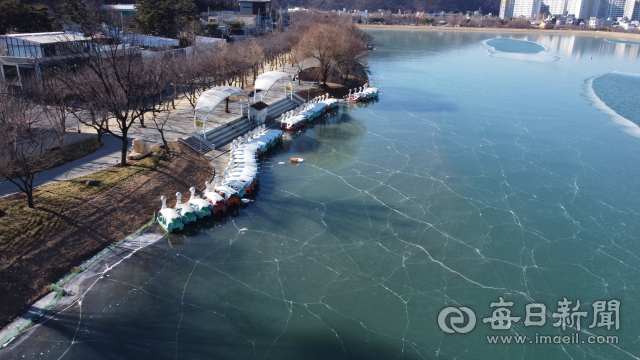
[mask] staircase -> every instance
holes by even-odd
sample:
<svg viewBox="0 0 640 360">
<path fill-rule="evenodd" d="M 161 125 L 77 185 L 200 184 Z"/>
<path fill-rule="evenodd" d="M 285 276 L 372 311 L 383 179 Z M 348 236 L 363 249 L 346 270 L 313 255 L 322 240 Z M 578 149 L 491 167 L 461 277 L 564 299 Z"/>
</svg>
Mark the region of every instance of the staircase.
<svg viewBox="0 0 640 360">
<path fill-rule="evenodd" d="M 294 101 L 298 104 L 296 105 L 300 105 L 306 102 L 307 101 L 295 93 L 293 95 Z"/>
<path fill-rule="evenodd" d="M 269 105 L 268 111 L 268 115 L 271 119 L 275 119 L 285 112 L 295 108 L 300 104 L 298 101 L 293 101 L 289 98 L 283 98 Z"/>
<path fill-rule="evenodd" d="M 227 143 L 253 129 L 258 125 L 248 120 L 245 113 L 245 115 L 207 132 L 205 140 L 202 135 L 194 134 L 187 138 L 180 138 L 179 141 L 189 146 L 196 151 L 200 153 L 205 154 Z M 285 112 L 291 110 L 304 102 L 300 97 L 294 94 L 294 98 L 293 102 L 290 98 L 283 98 L 269 105 L 268 114 L 270 118 L 275 119 Z"/>
<path fill-rule="evenodd" d="M 258 125 L 250 121 L 245 117 L 241 117 L 207 132 L 206 137 L 209 142 L 212 143 L 215 148 L 219 147 L 223 145 L 237 137 L 242 135 L 255 128 Z"/>
<path fill-rule="evenodd" d="M 242 135 L 256 127 L 256 125 L 243 116 L 230 122 L 211 130 L 206 133 L 206 139 L 202 137 L 202 135 L 193 133 L 189 138 L 180 138 L 179 141 L 189 146 L 196 151 L 205 154 L 223 145 L 237 137 Z"/>
<path fill-rule="evenodd" d="M 203 139 L 201 135 L 197 135 L 195 134 L 187 138 L 179 138 L 180 142 L 189 146 L 195 151 L 204 155 L 205 154 L 216 148 L 207 141 Z"/>
</svg>

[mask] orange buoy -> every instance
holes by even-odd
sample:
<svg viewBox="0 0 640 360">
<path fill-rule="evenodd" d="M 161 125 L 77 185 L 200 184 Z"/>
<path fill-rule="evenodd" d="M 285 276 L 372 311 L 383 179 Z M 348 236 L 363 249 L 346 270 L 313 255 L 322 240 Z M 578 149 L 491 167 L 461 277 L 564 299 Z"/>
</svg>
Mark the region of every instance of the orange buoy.
<svg viewBox="0 0 640 360">
<path fill-rule="evenodd" d="M 290 158 L 291 162 L 297 163 L 299 162 L 303 162 L 303 159 L 299 158 L 291 158 L 291 160 Z"/>
</svg>

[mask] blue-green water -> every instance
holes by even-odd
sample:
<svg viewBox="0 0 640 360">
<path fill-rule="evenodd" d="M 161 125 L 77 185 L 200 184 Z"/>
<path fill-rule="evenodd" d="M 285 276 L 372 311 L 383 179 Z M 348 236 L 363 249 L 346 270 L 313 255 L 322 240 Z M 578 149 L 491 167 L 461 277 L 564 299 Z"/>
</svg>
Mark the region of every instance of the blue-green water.
<svg viewBox="0 0 640 360">
<path fill-rule="evenodd" d="M 603 101 L 605 105 L 626 119 L 640 126 L 640 74 L 608 73 L 593 79 L 592 84 L 592 88 L 599 99 Z"/>
<path fill-rule="evenodd" d="M 618 43 L 634 45 L 640 46 L 640 42 L 626 41 L 620 40 L 606 39 L 606 41 L 608 41 Z"/>
<path fill-rule="evenodd" d="M 543 51 L 546 49 L 544 47 L 536 43 L 532 42 L 507 38 L 498 38 L 487 41 L 486 44 L 494 48 L 495 50 L 503 52 L 520 53 L 529 54 L 538 53 Z"/>
<path fill-rule="evenodd" d="M 59 305 L 50 312 L 51 316 L 1 352 L 0 358 L 89 359 L 139 358 L 170 359 L 633 359 L 640 357 L 640 243 L 640 163 L 640 139 L 627 134 L 593 98 L 589 79 L 614 72 L 638 73 L 638 47 L 590 37 L 516 34 L 512 38 L 540 43 L 559 61 L 545 62 L 490 56 L 485 42 L 502 34 L 463 32 L 374 31 L 376 49 L 368 60 L 375 84 L 382 89 L 379 101 L 365 106 L 347 105 L 331 117 L 292 137 L 262 167 L 261 188 L 256 200 L 229 218 L 203 225 L 192 234 L 168 236 L 130 255 L 100 263 L 97 274 L 80 284 L 81 300 Z M 438 326 L 438 314 L 446 307 L 467 307 L 476 314 L 477 323 L 470 333 L 447 334 Z M 577 329 L 552 326 L 563 296 L 573 302 L 567 307 L 582 321 L 577 344 L 535 344 L 541 336 L 566 336 L 570 343 Z M 511 316 L 521 318 L 508 330 L 493 329 L 489 321 L 500 297 L 513 304 Z M 545 324 L 537 328 L 525 320 L 526 306 L 532 302 L 546 304 Z M 527 335 L 522 344 L 489 344 L 488 336 Z M 617 336 L 617 345 L 587 344 L 592 335 Z M 619 314 L 619 329 L 597 326 Z M 449 316 L 443 320 L 448 329 L 464 327 Z M 606 301 L 592 329 L 594 306 Z M 304 158 L 304 162 L 295 166 L 287 160 L 292 156 Z M 616 313 L 612 299 L 622 303 Z"/>
</svg>

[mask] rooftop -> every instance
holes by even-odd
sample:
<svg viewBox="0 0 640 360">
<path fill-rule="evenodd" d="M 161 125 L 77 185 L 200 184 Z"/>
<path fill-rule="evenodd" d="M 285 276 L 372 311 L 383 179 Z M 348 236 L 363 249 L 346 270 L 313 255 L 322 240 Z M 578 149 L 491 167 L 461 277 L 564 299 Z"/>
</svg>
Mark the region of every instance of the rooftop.
<svg viewBox="0 0 640 360">
<path fill-rule="evenodd" d="M 251 108 L 256 109 L 254 110 L 260 111 L 268 107 L 269 107 L 269 105 L 261 101 L 254 103 L 253 105 L 252 103 Z"/>
<path fill-rule="evenodd" d="M 137 4 L 119 4 L 115 5 L 102 5 L 101 7 L 102 9 L 106 9 L 124 11 L 136 11 Z"/>
<path fill-rule="evenodd" d="M 25 41 L 42 44 L 48 44 L 65 42 L 76 41 L 88 40 L 89 39 L 81 35 L 64 33 L 65 32 L 51 32 L 47 33 L 35 33 L 13 34 L 8 34 L 3 36 L 8 37 Z"/>
</svg>

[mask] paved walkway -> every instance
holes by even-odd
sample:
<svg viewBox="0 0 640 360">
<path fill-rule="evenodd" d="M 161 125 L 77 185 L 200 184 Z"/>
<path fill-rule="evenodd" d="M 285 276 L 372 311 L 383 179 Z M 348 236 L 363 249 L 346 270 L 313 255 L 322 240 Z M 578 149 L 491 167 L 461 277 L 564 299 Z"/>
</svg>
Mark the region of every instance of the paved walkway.
<svg viewBox="0 0 640 360">
<path fill-rule="evenodd" d="M 34 182 L 35 187 L 72 179 L 94 173 L 117 163 L 120 158 L 121 140 L 108 135 L 104 135 L 105 146 L 99 150 L 85 157 L 59 167 L 36 174 Z M 188 100 L 183 97 L 176 101 L 176 109 L 171 110 L 169 119 L 164 128 L 166 140 L 170 142 L 189 137 L 195 129 L 193 121 L 193 109 Z M 145 121 L 146 128 L 141 128 L 139 123 L 134 124 L 129 131 L 128 136 L 129 149 L 131 149 L 133 139 L 141 139 L 155 144 L 162 142 L 161 136 L 152 120 L 148 117 Z M 67 122 L 67 133 L 76 133 L 79 127 L 82 137 L 96 135 L 96 130 L 91 127 L 79 123 L 71 116 Z M 272 103 L 284 97 L 283 80 L 279 80 L 273 87 L 265 98 L 265 102 Z M 7 181 L 0 184 L 0 198 L 20 192 L 19 187 Z M 239 110 L 235 110 L 238 114 L 223 115 L 224 105 L 222 103 L 209 120 L 212 126 L 216 123 L 215 115 L 222 117 L 235 118 L 239 117 Z M 303 80 L 299 86 L 298 81 L 293 81 L 293 91 L 305 90 L 313 86 L 313 82 Z M 297 74 L 297 69 L 288 64 L 283 68 L 273 69 L 277 71 L 283 71 L 293 75 Z M 112 129 L 118 129 L 117 124 L 113 119 L 110 125 Z M 239 107 L 239 103 L 230 105 L 231 111 Z M 249 84 L 244 88 L 252 90 L 253 85 Z M 226 151 L 215 151 L 216 156 Z M 269 66 L 265 66 L 265 71 L 270 71 Z M 67 136 L 72 139 L 77 135 Z M 211 165 L 215 167 L 215 162 Z"/>
<path fill-rule="evenodd" d="M 105 145 L 97 151 L 85 157 L 64 165 L 36 174 L 34 181 L 34 187 L 37 187 L 53 183 L 72 179 L 90 174 L 114 165 L 120 160 L 120 153 L 122 142 L 118 139 L 111 136 L 107 135 L 103 137 Z M 11 182 L 7 181 L 0 185 L 0 198 L 20 192 L 19 188 Z"/>
</svg>

